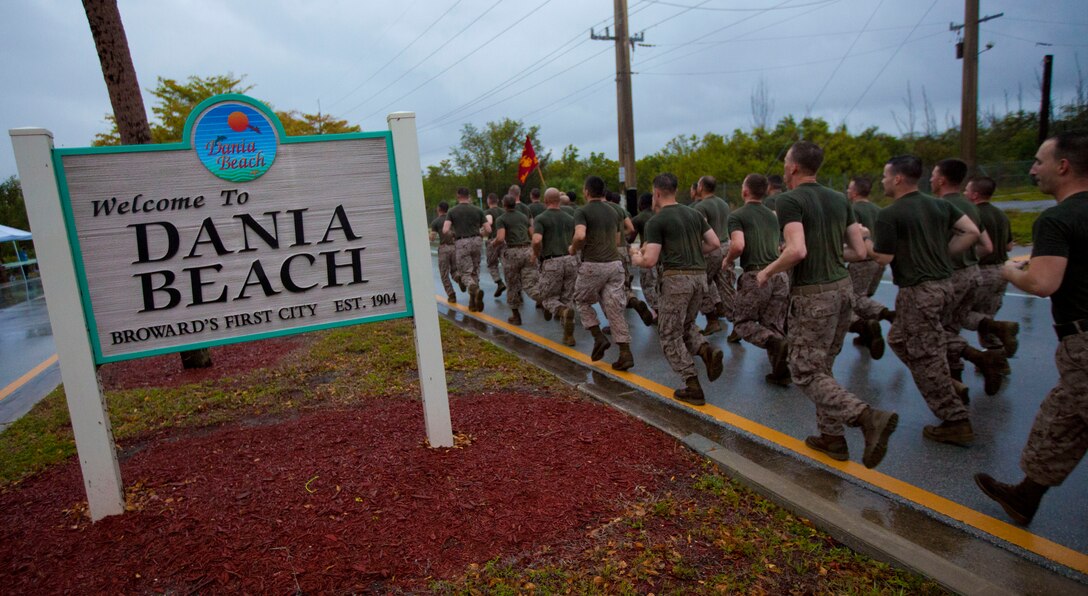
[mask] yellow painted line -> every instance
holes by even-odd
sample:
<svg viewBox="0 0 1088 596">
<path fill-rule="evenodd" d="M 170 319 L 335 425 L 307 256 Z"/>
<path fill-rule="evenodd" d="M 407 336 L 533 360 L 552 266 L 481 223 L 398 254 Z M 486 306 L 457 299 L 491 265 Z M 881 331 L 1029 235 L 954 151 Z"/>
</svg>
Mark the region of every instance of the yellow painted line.
<svg viewBox="0 0 1088 596">
<path fill-rule="evenodd" d="M 55 354 L 50 357 L 5 387 L 0 392 L 0 401 L 3 400 L 41 373 L 58 360 L 58 356 Z"/>
<path fill-rule="evenodd" d="M 1082 573 L 1088 573 L 1088 555 L 1056 543 L 1019 527 L 987 515 L 903 481 L 851 461 L 839 462 L 806 447 L 803 441 L 713 405 L 695 406 L 676 400 L 676 403 L 704 414 L 724 423 L 776 444 L 801 456 L 821 463 L 900 497 L 999 538 L 1019 547 Z M 572 359 L 668 399 L 673 399 L 673 389 L 632 373 L 616 371 L 605 361 L 592 362 L 588 355 L 481 312 L 470 313 L 464 305 L 448 303 L 444 296 L 435 295 L 438 302 L 552 350 Z"/>
</svg>

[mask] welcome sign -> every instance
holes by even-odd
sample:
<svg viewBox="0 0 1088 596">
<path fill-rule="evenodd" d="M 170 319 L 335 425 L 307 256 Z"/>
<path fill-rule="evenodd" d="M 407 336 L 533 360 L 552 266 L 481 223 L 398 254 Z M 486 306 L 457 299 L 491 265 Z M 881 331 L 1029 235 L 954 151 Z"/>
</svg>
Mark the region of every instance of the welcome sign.
<svg viewBox="0 0 1088 596">
<path fill-rule="evenodd" d="M 413 306 L 408 277 L 391 132 L 375 132 L 287 138 L 275 114 L 261 103 L 242 95 L 223 95 L 199 104 L 187 121 L 181 144 L 65 149 L 53 149 L 53 159 L 96 364 L 370 321 L 413 316 Z"/>
</svg>

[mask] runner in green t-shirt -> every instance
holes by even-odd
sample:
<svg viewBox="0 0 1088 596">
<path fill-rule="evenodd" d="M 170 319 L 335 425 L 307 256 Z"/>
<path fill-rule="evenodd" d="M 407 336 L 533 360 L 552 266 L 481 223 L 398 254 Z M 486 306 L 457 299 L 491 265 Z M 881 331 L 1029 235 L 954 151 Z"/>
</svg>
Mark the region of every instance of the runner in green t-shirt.
<svg viewBox="0 0 1088 596">
<path fill-rule="evenodd" d="M 720 349 L 708 343 L 700 332 L 695 322 L 707 286 L 704 255 L 720 247 L 718 237 L 701 214 L 691 208 L 676 202 L 677 180 L 673 174 L 663 173 L 653 179 L 653 200 L 657 213 L 646 224 L 642 249 L 632 249 L 632 263 L 640 267 L 654 267 L 660 259 L 663 264 L 661 307 L 658 316 L 659 337 L 666 359 L 674 371 L 684 379 L 685 386 L 674 391 L 676 399 L 696 405 L 705 404 L 705 397 L 696 372 L 693 357 L 698 356 L 704 361 L 709 381 L 715 381 L 723 372 L 723 354 Z"/>
<path fill-rule="evenodd" d="M 657 317 L 656 313 L 660 305 L 660 279 L 661 267 L 660 263 L 654 267 L 638 267 L 641 289 L 646 303 L 653 312 L 655 322 Z M 639 213 L 631 219 L 635 232 L 627 239 L 633 244 L 638 237 L 640 246 L 645 243 L 645 225 L 654 215 L 652 193 L 643 193 L 639 198 Z"/>
<path fill-rule="evenodd" d="M 430 223 L 431 239 L 439 240 L 438 251 L 438 260 L 440 279 L 447 296 L 447 302 L 456 303 L 456 294 L 450 277 L 457 278 L 456 271 L 456 251 L 453 237 L 442 232 L 449 207 L 447 202 L 443 201 L 437 205 L 437 217 Z"/>
<path fill-rule="evenodd" d="M 482 209 L 471 204 L 468 188 L 460 187 L 457 191 L 457 204 L 448 213 L 447 220 L 443 225 L 443 234 L 452 234 L 454 238 L 458 263 L 457 270 L 460 275 L 460 284 L 468 287 L 469 299 L 469 311 L 478 312 L 483 310 L 483 295 L 479 285 L 479 268 L 481 256 L 481 236 L 486 237 L 490 234 L 491 228 Z"/>
<path fill-rule="evenodd" d="M 880 320 L 892 320 L 894 314 L 882 304 L 872 299 L 886 268 L 873 260 L 867 259 L 849 263 L 847 267 L 855 297 L 853 312 L 849 331 L 858 334 L 853 344 L 866 346 L 872 359 L 877 360 L 884 356 L 885 346 Z M 863 175 L 852 178 L 848 186 L 846 196 L 851 201 L 857 222 L 870 234 L 875 227 L 880 208 L 869 200 L 873 181 Z"/>
<path fill-rule="evenodd" d="M 721 265 L 729 248 L 729 236 L 727 225 L 730 210 L 728 204 L 715 194 L 717 186 L 716 178 L 708 175 L 700 178 L 696 186 L 695 202 L 691 206 L 704 216 L 710 226 L 719 238 L 720 248 L 706 255 L 706 270 L 708 289 L 700 309 L 707 321 L 707 326 L 702 332 L 705 336 L 724 330 L 719 318 L 732 318 L 735 299 L 735 277 L 732 270 L 723 270 Z"/>
<path fill-rule="evenodd" d="M 749 174 L 742 183 L 743 206 L 729 215 L 727 226 L 730 236 L 730 247 L 721 268 L 732 270 L 738 257 L 743 272 L 738 280 L 733 313 L 734 331 L 738 337 L 766 350 L 772 366 L 772 372 L 764 377 L 767 382 L 783 386 L 789 385 L 791 381 L 787 363 L 787 343 L 785 337 L 785 327 L 789 297 L 789 279 L 785 272 L 778 273 L 762 288 L 757 282 L 757 271 L 771 264 L 778 256 L 779 234 L 777 218 L 773 212 L 761 203 L 767 188 L 766 178 L 759 174 Z"/>
<path fill-rule="evenodd" d="M 993 251 L 979 260 L 980 284 L 967 317 L 967 327 L 977 329 L 981 345 L 988 349 L 1002 349 L 1009 358 L 1016 352 L 1018 341 L 1013 330 L 1018 331 L 1019 325 L 1014 322 L 994 320 L 1002 305 L 1007 282 L 1000 274 L 1012 245 L 1011 225 L 1009 219 L 1002 210 L 993 205 L 990 200 L 996 189 L 996 182 L 990 177 L 975 177 L 968 182 L 965 193 L 967 198 L 978 207 L 980 218 L 991 239 Z"/>
<path fill-rule="evenodd" d="M 493 243 L 497 230 L 495 224 L 505 211 L 499 204 L 499 196 L 495 193 L 489 193 L 487 200 L 488 207 L 485 211 L 485 216 L 492 227 L 491 232 L 486 243 L 486 263 L 490 275 L 497 286 L 494 296 L 499 297 L 505 291 L 506 287 L 500 272 L 500 264 L 503 250 L 505 245 Z"/>
<path fill-rule="evenodd" d="M 1043 496 L 1049 488 L 1060 486 L 1084 457 L 1088 435 L 1088 332 L 1088 283 L 1088 133 L 1062 133 L 1045 141 L 1037 151 L 1031 173 L 1041 191 L 1054 197 L 1058 203 L 1041 214 L 1034 225 L 1032 254 L 1027 266 L 1008 264 L 1003 270 L 1004 277 L 1016 287 L 1033 295 L 1051 298 L 1054 327 L 1059 343 L 1055 358 L 1060 380 L 1042 402 L 1020 459 L 1020 466 L 1026 476 L 1016 485 L 1003 484 L 986 474 L 976 474 L 975 481 L 987 496 L 995 500 L 1016 523 L 1024 525 L 1031 523 Z M 1067 498 L 1083 498 L 1083 495 L 1069 494 Z"/>
<path fill-rule="evenodd" d="M 899 288 L 896 300 L 896 316 L 886 341 L 911 372 L 918 389 L 929 408 L 942 422 L 939 426 L 926 425 L 922 436 L 935 441 L 967 445 L 974 439 L 962 388 L 954 387 L 946 354 L 933 348 L 942 344 L 945 332 L 942 321 L 955 294 L 950 279 L 952 271 L 950 255 L 965 251 L 977 241 L 980 232 L 970 219 L 950 203 L 918 192 L 918 182 L 922 174 L 921 161 L 915 156 L 904 155 L 891 158 L 885 166 L 882 180 L 886 195 L 893 199 L 893 204 L 881 210 L 877 218 L 870 255 L 880 264 L 891 265 L 894 282 Z"/>
<path fill-rule="evenodd" d="M 987 395 L 995 395 L 1000 388 L 1004 373 L 1009 370 L 1004 349 L 982 352 L 974 349 L 961 334 L 963 328 L 977 330 L 977 319 L 971 324 L 970 314 L 981 280 L 977 257 L 992 252 L 992 244 L 988 233 L 982 226 L 977 207 L 959 192 L 968 171 L 967 163 L 958 159 L 946 159 L 938 162 L 932 171 L 930 182 L 935 195 L 950 203 L 970 218 L 981 234 L 975 245 L 960 254 L 952 255 L 951 260 L 953 268 L 951 279 L 954 292 L 954 297 L 943 320 L 945 329 L 947 353 L 952 376 L 958 382 L 963 382 L 963 358 L 971 361 L 984 376 L 984 389 Z M 1000 326 L 1004 336 L 1015 341 L 1018 325 L 1011 324 Z"/>
<path fill-rule="evenodd" d="M 497 234 L 492 244 L 505 244 L 502 260 L 508 289 L 507 303 L 513 312 L 507 320 L 514 325 L 521 325 L 520 310 L 523 300 L 522 291 L 532 294 L 536 283 L 537 269 L 532 257 L 530 223 L 530 219 L 516 209 L 516 199 L 508 194 L 503 201 L 505 211 L 496 221 Z"/>
<path fill-rule="evenodd" d="M 536 284 L 536 301 L 542 305 L 545 321 L 555 317 L 563 327 L 563 344 L 570 346 L 575 345 L 573 329 L 575 311 L 574 291 L 578 268 L 578 257 L 568 253 L 573 238 L 574 218 L 561 210 L 559 192 L 557 188 L 548 188 L 544 193 L 543 201 L 547 209 L 534 219 L 532 243 L 535 261 L 540 263 L 540 274 Z"/>
<path fill-rule="evenodd" d="M 611 344 L 601 329 L 593 304 L 600 302 L 613 336 L 620 348 L 620 357 L 612 365 L 615 370 L 628 370 L 634 366 L 633 356 L 630 351 L 630 333 L 624 314 L 626 303 L 624 291 L 624 269 L 615 245 L 618 228 L 616 211 L 606 202 L 604 180 L 597 176 L 588 176 L 585 182 L 584 191 L 588 201 L 574 216 L 575 230 L 569 254 L 574 255 L 581 251 L 582 259 L 575 288 L 575 300 L 582 324 L 595 337 L 590 359 L 595 362 L 601 359 Z"/>
<path fill-rule="evenodd" d="M 844 425 L 861 427 L 866 442 L 862 462 L 871 468 L 879 464 L 886 452 L 888 438 L 898 423 L 897 414 L 872 408 L 841 386 L 832 375 L 833 361 L 840 351 L 849 322 L 853 293 L 843 261 L 863 259 L 866 252 L 860 225 L 855 222 L 850 204 L 843 195 L 818 184 L 815 177 L 823 160 L 823 150 L 811 141 L 797 141 L 787 152 L 784 163 L 784 179 L 789 191 L 779 196 L 776 205 L 785 246 L 778 259 L 757 273 L 757 282 L 763 287 L 774 274 L 793 269 L 793 283 L 788 321 L 789 335 L 788 361 L 793 382 L 815 403 L 820 434 L 806 438 L 806 446 L 841 461 L 849 457 L 844 431 Z"/>
</svg>

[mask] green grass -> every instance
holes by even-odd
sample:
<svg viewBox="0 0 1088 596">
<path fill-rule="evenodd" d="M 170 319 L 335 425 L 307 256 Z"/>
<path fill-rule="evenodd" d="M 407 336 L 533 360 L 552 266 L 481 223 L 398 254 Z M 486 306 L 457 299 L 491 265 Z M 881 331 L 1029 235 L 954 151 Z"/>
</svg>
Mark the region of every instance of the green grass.
<svg viewBox="0 0 1088 596">
<path fill-rule="evenodd" d="M 1021 187 L 1001 188 L 999 187 L 992 198 L 992 202 L 1025 201 L 1054 200 L 1052 196 L 1044 194 L 1035 186 L 1019 186 Z"/>
<path fill-rule="evenodd" d="M 1026 246 L 1032 244 L 1032 228 L 1034 223 L 1041 213 L 1037 211 L 1027 211 L 1009 210 L 1004 213 L 1009 216 L 1013 240 L 1017 245 Z"/>
</svg>

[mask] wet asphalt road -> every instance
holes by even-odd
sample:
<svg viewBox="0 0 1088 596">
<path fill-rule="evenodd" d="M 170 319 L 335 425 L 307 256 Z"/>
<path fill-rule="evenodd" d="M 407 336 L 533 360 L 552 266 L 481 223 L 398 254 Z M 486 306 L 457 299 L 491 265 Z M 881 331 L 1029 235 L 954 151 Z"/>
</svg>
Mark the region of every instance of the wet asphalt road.
<svg viewBox="0 0 1088 596">
<path fill-rule="evenodd" d="M 55 354 L 55 347 L 44 298 L 39 293 L 35 298 L 15 302 L 0 309 L 0 389 L 10 387 L 30 372 Z M 0 401 L 0 431 L 28 411 L 40 400 L 61 383 L 59 366 L 54 363 L 32 377 Z"/>
<path fill-rule="evenodd" d="M 1019 457 L 1038 407 L 1058 378 L 1053 356 L 1058 343 L 1051 327 L 1050 301 L 1025 295 L 1013 288 L 1006 295 L 999 319 L 1018 321 L 1021 326 L 1019 351 L 1010 362 L 1012 373 L 995 396 L 985 396 L 982 378 L 969 363 L 963 380 L 970 388 L 972 422 L 977 439 L 969 448 L 934 443 L 922 438 L 922 426 L 939 422 L 927 408 L 908 371 L 889 348 L 881 361 L 872 360 L 867 351 L 853 345 L 849 334 L 834 367 L 834 376 L 848 389 L 873 406 L 899 412 L 899 427 L 890 440 L 888 453 L 878 471 L 995 518 L 1009 520 L 999 506 L 981 493 L 971 478 L 976 472 L 985 471 L 1003 481 L 1020 480 Z M 701 362 L 696 361 L 709 403 L 799 439 L 817 432 L 814 406 L 796 387 L 778 388 L 763 381 L 770 368 L 764 351 L 747 343 L 727 344 L 725 332 L 708 338 L 725 352 L 725 371 L 715 383 L 707 383 Z M 1088 467 L 1082 462 L 1062 486 L 1050 489 L 1029 529 L 1032 533 L 1082 553 L 1088 553 L 1088 508 L 1084 507 L 1088 489 Z M 670 387 L 680 387 L 683 382 L 665 362 L 655 329 L 645 327 L 633 311 L 628 311 L 636 367 L 630 372 Z M 528 297 L 521 312 L 523 328 L 558 343 L 563 335 L 556 322 L 546 322 Z M 504 321 L 510 312 L 503 298 L 493 299 L 494 283 L 481 267 L 481 286 L 485 292 L 485 313 Z M 894 305 L 895 287 L 886 277 L 874 298 L 890 306 Z M 849 429 L 847 435 L 852 460 L 859 460 L 864 445 L 859 432 Z M 592 343 L 590 334 L 576 325 L 577 350 L 587 354 Z M 609 362 L 617 358 L 618 350 L 614 345 L 604 359 Z M 969 343 L 978 346 L 975 332 L 964 332 Z M 436 293 L 444 296 L 435 264 Z M 467 304 L 466 294 L 458 293 L 459 303 Z M 886 336 L 889 326 L 885 321 L 882 326 Z"/>
</svg>

